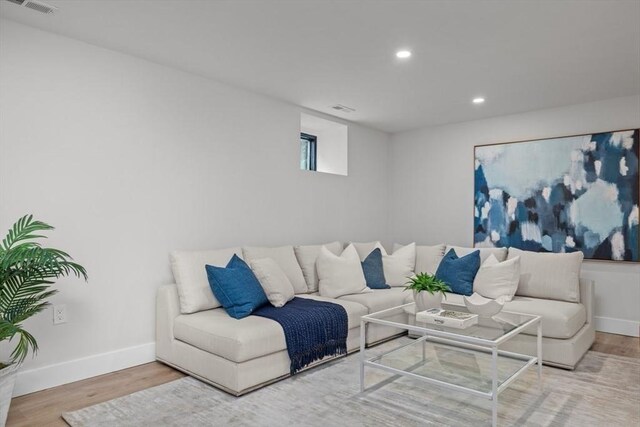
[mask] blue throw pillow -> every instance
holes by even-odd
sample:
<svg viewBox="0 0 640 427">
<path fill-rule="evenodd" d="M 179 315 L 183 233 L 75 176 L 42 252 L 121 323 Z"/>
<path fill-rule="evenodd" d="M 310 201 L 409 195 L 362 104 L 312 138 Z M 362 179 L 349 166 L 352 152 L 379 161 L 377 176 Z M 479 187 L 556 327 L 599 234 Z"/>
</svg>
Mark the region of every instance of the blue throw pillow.
<svg viewBox="0 0 640 427">
<path fill-rule="evenodd" d="M 362 263 L 362 267 L 366 281 L 367 286 L 372 289 L 388 289 L 391 287 L 386 284 L 386 280 L 384 274 L 382 259 L 382 254 L 380 249 L 376 248 L 368 255 Z"/>
<path fill-rule="evenodd" d="M 436 272 L 436 278 L 443 280 L 451 288 L 453 293 L 470 296 L 473 292 L 473 283 L 476 275 L 480 267 L 481 263 L 479 251 L 475 251 L 465 256 L 459 258 L 452 248 L 443 258 Z"/>
<path fill-rule="evenodd" d="M 269 302 L 266 295 L 258 280 L 248 265 L 240 258 L 235 253 L 225 268 L 208 265 L 205 266 L 210 286 L 215 296 L 229 315 L 237 319 L 240 319 L 250 315 L 254 310 Z"/>
</svg>

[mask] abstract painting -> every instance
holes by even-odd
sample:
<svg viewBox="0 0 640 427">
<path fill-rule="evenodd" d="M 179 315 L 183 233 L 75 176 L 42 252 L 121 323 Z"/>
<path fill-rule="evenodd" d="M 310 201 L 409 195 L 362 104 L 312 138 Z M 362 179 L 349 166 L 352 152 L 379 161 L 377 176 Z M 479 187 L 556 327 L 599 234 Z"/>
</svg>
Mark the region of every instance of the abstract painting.
<svg viewBox="0 0 640 427">
<path fill-rule="evenodd" d="M 525 250 L 557 253 L 582 251 L 586 259 L 639 262 L 640 258 L 639 217 L 639 156 L 639 130 L 635 129 L 539 140 L 475 146 L 474 206 L 474 246 L 479 247 L 514 247 Z"/>
</svg>

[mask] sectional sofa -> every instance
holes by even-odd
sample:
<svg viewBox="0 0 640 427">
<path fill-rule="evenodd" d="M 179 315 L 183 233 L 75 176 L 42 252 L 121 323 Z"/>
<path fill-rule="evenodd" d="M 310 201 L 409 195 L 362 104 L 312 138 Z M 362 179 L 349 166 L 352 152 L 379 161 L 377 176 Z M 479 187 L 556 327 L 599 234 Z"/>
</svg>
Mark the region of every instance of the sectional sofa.
<svg viewBox="0 0 640 427">
<path fill-rule="evenodd" d="M 176 283 L 159 287 L 157 295 L 156 344 L 157 360 L 237 396 L 289 376 L 290 364 L 283 331 L 278 323 L 262 317 L 251 316 L 238 320 L 229 316 L 212 294 L 204 268 L 205 264 L 224 266 L 235 253 L 247 261 L 268 257 L 276 261 L 294 286 L 297 297 L 334 302 L 344 307 L 348 315 L 347 349 L 349 353 L 359 349 L 360 316 L 411 302 L 413 296 L 401 286 L 327 299 L 318 294 L 318 280 L 315 263 L 322 245 L 307 246 L 268 248 L 249 247 L 197 252 L 178 251 L 171 254 L 171 263 Z M 593 283 L 579 278 L 581 260 L 566 254 L 539 254 L 501 248 L 479 249 L 482 261 L 492 253 L 500 260 L 520 255 L 521 275 L 516 297 L 505 305 L 505 310 L 542 316 L 543 358 L 545 364 L 573 369 L 595 339 L 593 315 Z M 443 255 L 453 247 L 460 256 L 478 249 L 442 245 L 416 246 L 415 271 L 434 274 Z M 365 334 L 368 347 L 407 332 L 383 325 L 368 324 Z M 503 349 L 534 355 L 536 350 L 535 329 L 509 341 Z M 451 306 L 463 305 L 462 295 L 448 294 L 445 303 Z M 375 246 L 374 242 L 355 246 L 359 253 L 367 255 Z M 397 316 L 397 321 L 415 323 L 413 313 L 405 312 Z M 340 242 L 324 245 L 338 256 L 344 247 Z M 331 360 L 326 358 L 316 364 Z"/>
</svg>

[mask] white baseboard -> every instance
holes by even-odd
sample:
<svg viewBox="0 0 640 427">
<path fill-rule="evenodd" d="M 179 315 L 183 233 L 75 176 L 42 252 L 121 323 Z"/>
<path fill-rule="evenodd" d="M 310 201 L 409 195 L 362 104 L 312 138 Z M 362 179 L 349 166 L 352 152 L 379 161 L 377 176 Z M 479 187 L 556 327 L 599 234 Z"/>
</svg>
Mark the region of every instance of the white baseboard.
<svg viewBox="0 0 640 427">
<path fill-rule="evenodd" d="M 29 370 L 19 371 L 17 375 L 16 383 L 13 394 L 14 397 L 100 375 L 151 362 L 155 360 L 155 342 L 149 343 L 117 350 L 60 363 Z"/>
<path fill-rule="evenodd" d="M 597 331 L 617 334 L 635 337 L 640 337 L 640 322 L 630 320 L 595 316 L 595 327 Z"/>
</svg>

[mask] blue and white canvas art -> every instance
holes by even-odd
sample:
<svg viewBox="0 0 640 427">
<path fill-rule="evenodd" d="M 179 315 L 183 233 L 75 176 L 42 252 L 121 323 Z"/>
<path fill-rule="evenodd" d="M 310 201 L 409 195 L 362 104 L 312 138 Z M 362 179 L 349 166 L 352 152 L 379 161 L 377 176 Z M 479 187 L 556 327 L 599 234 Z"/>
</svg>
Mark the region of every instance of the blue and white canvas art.
<svg viewBox="0 0 640 427">
<path fill-rule="evenodd" d="M 525 250 L 556 253 L 582 251 L 586 259 L 639 262 L 640 258 L 639 217 L 639 129 L 539 140 L 479 146 L 475 146 L 474 225 L 474 243 L 476 247 L 514 247 Z"/>
</svg>

